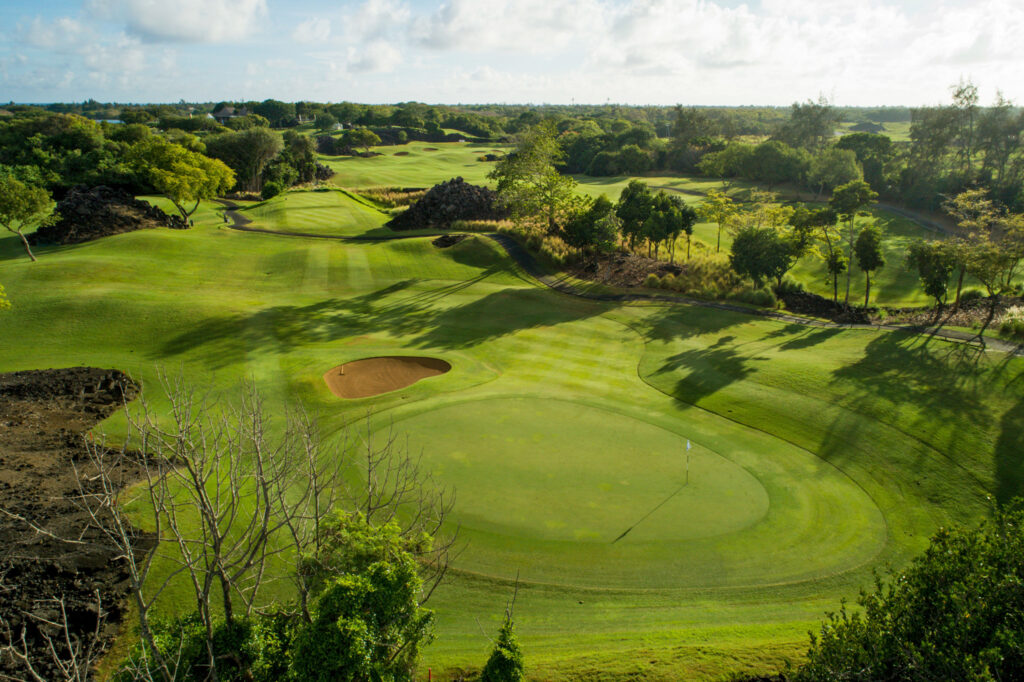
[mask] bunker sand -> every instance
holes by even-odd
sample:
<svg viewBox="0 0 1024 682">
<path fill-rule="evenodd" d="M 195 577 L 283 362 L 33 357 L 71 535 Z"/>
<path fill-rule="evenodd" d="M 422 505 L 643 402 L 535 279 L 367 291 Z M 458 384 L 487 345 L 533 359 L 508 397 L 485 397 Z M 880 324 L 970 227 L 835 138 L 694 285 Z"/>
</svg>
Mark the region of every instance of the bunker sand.
<svg viewBox="0 0 1024 682">
<path fill-rule="evenodd" d="M 452 368 L 448 362 L 436 358 L 408 356 L 387 356 L 356 360 L 333 368 L 324 375 L 325 382 L 334 395 L 341 398 L 350 399 L 369 397 L 404 388 L 426 378 L 447 373 Z"/>
</svg>

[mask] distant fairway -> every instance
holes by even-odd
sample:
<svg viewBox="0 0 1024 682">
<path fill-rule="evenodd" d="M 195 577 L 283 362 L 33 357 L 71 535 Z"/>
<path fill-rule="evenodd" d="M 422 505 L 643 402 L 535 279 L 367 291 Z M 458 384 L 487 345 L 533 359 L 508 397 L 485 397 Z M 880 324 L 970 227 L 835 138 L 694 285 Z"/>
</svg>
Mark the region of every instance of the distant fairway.
<svg viewBox="0 0 1024 682">
<path fill-rule="evenodd" d="M 426 238 L 371 243 L 245 233 L 225 227 L 218 204 L 203 203 L 193 230 L 146 230 L 68 247 L 40 247 L 38 264 L 27 261 L 16 236 L 0 236 L 0 276 L 14 307 L 0 314 L 0 371 L 82 365 L 121 368 L 144 382 L 147 399 L 159 413 L 167 408 L 157 389 L 159 368 L 183 375 L 207 392 L 234 392 L 243 377 L 255 380 L 279 429 L 285 403 L 303 405 L 331 437 L 370 421 L 375 434 L 392 426 L 441 483 L 457 490 L 452 525 L 460 525 L 464 548 L 430 603 L 437 616 L 437 639 L 423 652 L 423 669 L 444 680 L 483 665 L 518 574 L 517 629 L 533 679 L 718 679 L 735 671 L 765 672 L 801 655 L 824 613 L 872 582 L 872 573 L 906 565 L 940 526 L 975 522 L 1000 502 L 1024 491 L 1024 360 L 911 334 L 807 327 L 740 313 L 681 305 L 627 305 L 590 301 L 553 292 L 526 276 L 494 243 L 478 235 L 443 250 Z M 255 227 L 336 236 L 379 234 L 386 216 L 340 191 L 289 193 L 244 211 Z M 349 361 L 382 356 L 424 356 L 446 361 L 452 370 L 374 397 L 339 399 L 324 382 L 324 373 Z M 458 164 L 480 151 L 463 146 L 450 161 L 417 171 L 415 163 L 354 159 L 344 183 L 422 185 L 457 174 Z M 190 605 L 187 585 L 175 583 L 160 608 L 167 615 Z M 267 600 L 292 597 L 288 580 L 274 580 L 263 594 Z M 113 438 L 124 431 L 123 416 L 115 416 L 100 427 Z M 691 440 L 690 481 L 685 487 L 685 441 Z M 908 238 L 916 227 L 893 225 L 894 238 Z M 174 568 L 161 564 L 158 579 Z"/>
</svg>

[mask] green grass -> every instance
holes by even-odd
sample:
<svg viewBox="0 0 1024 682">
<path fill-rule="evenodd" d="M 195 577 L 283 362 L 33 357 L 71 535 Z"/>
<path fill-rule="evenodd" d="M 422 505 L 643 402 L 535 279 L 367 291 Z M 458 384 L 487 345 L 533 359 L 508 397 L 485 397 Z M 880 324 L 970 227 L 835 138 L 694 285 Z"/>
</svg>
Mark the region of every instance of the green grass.
<svg viewBox="0 0 1024 682">
<path fill-rule="evenodd" d="M 806 648 L 806 631 L 881 571 L 906 564 L 938 527 L 984 517 L 992 499 L 1002 501 L 1024 490 L 1019 444 L 1024 438 L 1024 361 L 900 333 L 810 328 L 729 312 L 682 306 L 618 306 L 568 297 L 534 285 L 489 240 L 477 236 L 442 251 L 423 238 L 381 243 L 351 243 L 237 232 L 224 227 L 217 204 L 202 204 L 192 231 L 147 230 L 71 247 L 39 248 L 39 263 L 28 263 L 15 237 L 0 238 L 0 277 L 15 307 L 1 314 L 0 371 L 80 365 L 119 367 L 141 379 L 156 410 L 165 409 L 156 389 L 158 368 L 182 374 L 209 391 L 233 391 L 242 377 L 253 377 L 276 415 L 285 402 L 301 403 L 333 435 L 372 414 L 375 430 L 394 425 L 440 482 L 457 488 L 454 516 L 466 542 L 448 582 L 433 597 L 438 636 L 422 658 L 441 678 L 484 663 L 516 576 L 521 580 L 515 620 L 533 679 L 718 679 L 731 672 L 771 671 Z M 295 192 L 248 208 L 257 225 L 352 236 L 377 230 L 372 209 L 343 193 Z M 444 357 L 453 371 L 376 398 L 344 401 L 333 396 L 320 377 L 342 362 L 388 353 Z M 190 602 L 180 582 L 168 593 L 165 610 Z M 265 596 L 288 598 L 287 584 L 274 583 Z M 101 427 L 114 436 L 125 428 L 117 416 Z M 685 444 L 693 443 L 687 485 Z"/>
<path fill-rule="evenodd" d="M 411 142 L 405 145 L 386 146 L 375 148 L 381 155 L 369 158 L 351 157 L 321 157 L 320 161 L 330 166 L 336 172 L 329 182 L 335 186 L 351 188 L 385 186 L 428 188 L 440 182 L 459 176 L 474 184 L 486 184 L 486 176 L 495 165 L 491 162 L 482 162 L 477 158 L 493 151 L 504 151 L 502 147 L 488 144 Z"/>
<path fill-rule="evenodd" d="M 281 231 L 328 236 L 373 236 L 392 233 L 382 226 L 390 219 L 389 215 L 358 196 L 338 189 L 320 189 L 301 191 L 289 191 L 271 199 L 243 209 L 240 213 L 254 222 L 250 226 Z"/>
</svg>

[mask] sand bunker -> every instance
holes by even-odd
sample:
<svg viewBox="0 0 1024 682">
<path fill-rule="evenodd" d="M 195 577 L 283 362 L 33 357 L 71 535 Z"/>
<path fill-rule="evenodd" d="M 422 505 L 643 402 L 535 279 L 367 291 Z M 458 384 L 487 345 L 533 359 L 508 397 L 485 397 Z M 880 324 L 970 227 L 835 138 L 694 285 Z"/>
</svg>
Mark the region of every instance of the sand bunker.
<svg viewBox="0 0 1024 682">
<path fill-rule="evenodd" d="M 330 390 L 338 397 L 350 399 L 368 397 L 400 389 L 411 385 L 422 379 L 446 373 L 452 368 L 448 362 L 436 358 L 407 356 L 388 356 L 356 360 L 331 369 L 324 375 L 324 379 Z"/>
</svg>

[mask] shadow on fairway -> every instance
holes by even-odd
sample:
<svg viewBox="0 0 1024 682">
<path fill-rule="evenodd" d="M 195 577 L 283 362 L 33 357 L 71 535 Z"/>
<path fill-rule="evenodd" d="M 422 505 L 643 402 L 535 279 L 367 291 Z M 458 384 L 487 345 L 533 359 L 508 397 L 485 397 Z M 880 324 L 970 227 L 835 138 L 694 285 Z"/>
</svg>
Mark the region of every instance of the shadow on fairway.
<svg viewBox="0 0 1024 682">
<path fill-rule="evenodd" d="M 1020 388 L 1014 388 L 1020 371 L 1018 363 L 994 363 L 990 356 L 967 344 L 952 344 L 921 337 L 890 333 L 880 335 L 869 343 L 862 358 L 833 372 L 833 377 L 844 413 L 830 425 L 818 453 L 827 460 L 848 457 L 853 443 L 870 442 L 869 436 L 881 437 L 886 426 L 915 438 L 916 463 L 923 470 L 929 466 L 922 458 L 940 455 L 969 472 L 982 461 L 998 433 L 999 443 L 995 446 L 997 494 L 1006 495 L 1020 489 L 1024 474 L 1020 464 L 1020 439 L 1024 426 L 1024 409 L 1019 405 L 1002 416 L 1001 434 L 993 427 L 998 419 L 997 405 L 1006 404 L 999 394 L 1008 390 L 1020 395 Z"/>
<path fill-rule="evenodd" d="M 161 359 L 201 349 L 204 361 L 214 369 L 238 362 L 240 354 L 269 351 L 287 353 L 307 345 L 328 343 L 360 335 L 383 333 L 405 338 L 404 346 L 445 350 L 462 349 L 527 329 L 555 325 L 596 316 L 608 310 L 608 305 L 564 299 L 541 289 L 504 289 L 460 305 L 445 306 L 449 297 L 486 279 L 502 268 L 498 267 L 484 271 L 475 278 L 425 291 L 408 291 L 418 280 L 404 280 L 374 292 L 349 298 L 333 298 L 302 306 L 274 306 L 251 313 L 210 318 L 168 339 L 155 356 Z"/>
<path fill-rule="evenodd" d="M 1001 504 L 1008 503 L 1014 496 L 1024 495 L 1024 433 L 1024 399 L 1023 399 L 1004 414 L 1000 422 L 1000 434 L 995 446 L 996 499 Z"/>
<path fill-rule="evenodd" d="M 635 327 L 647 342 L 669 342 L 709 334 L 717 333 L 735 325 L 749 321 L 749 316 L 728 311 L 716 310 L 709 310 L 691 306 L 666 306 L 646 318 L 643 323 Z"/>
<path fill-rule="evenodd" d="M 767 359 L 743 354 L 734 346 L 729 345 L 735 340 L 733 336 L 723 336 L 713 345 L 707 348 L 689 350 L 667 358 L 659 369 L 654 372 L 653 376 L 669 373 L 687 372 L 673 387 L 671 394 L 676 400 L 695 405 L 705 398 L 736 382 L 741 381 L 756 371 L 750 363 Z"/>
</svg>

